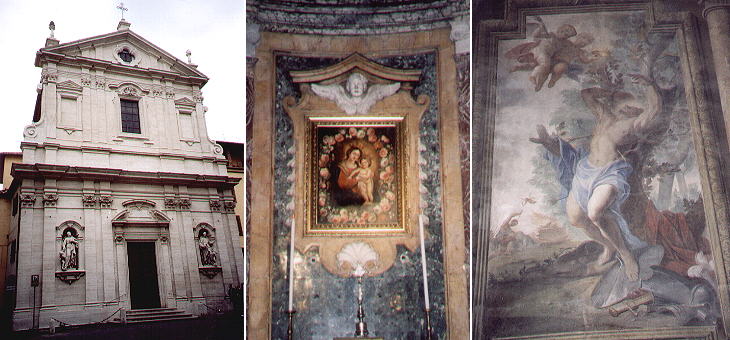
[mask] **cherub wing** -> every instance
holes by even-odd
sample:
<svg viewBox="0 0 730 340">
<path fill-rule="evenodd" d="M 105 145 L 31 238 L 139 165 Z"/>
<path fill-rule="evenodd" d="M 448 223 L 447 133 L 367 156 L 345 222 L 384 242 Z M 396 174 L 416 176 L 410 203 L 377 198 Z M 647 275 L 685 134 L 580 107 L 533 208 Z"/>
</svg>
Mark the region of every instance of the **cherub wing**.
<svg viewBox="0 0 730 340">
<path fill-rule="evenodd" d="M 338 107 L 345 111 L 346 113 L 351 114 L 355 113 L 356 109 L 356 105 L 344 89 L 342 85 L 337 84 L 327 85 L 312 84 L 311 87 L 313 92 L 317 95 L 326 99 L 332 100 L 336 103 Z"/>
<path fill-rule="evenodd" d="M 313 92 L 317 95 L 324 98 L 331 100 L 336 101 L 340 98 L 346 96 L 346 94 L 342 86 L 338 84 L 326 85 L 312 84 L 311 87 Z"/>
<path fill-rule="evenodd" d="M 373 105 L 384 98 L 392 95 L 397 92 L 400 87 L 400 83 L 392 83 L 394 84 L 382 85 L 372 85 L 364 96 L 362 100 L 357 107 L 357 114 L 367 114 L 372 106 Z"/>
</svg>

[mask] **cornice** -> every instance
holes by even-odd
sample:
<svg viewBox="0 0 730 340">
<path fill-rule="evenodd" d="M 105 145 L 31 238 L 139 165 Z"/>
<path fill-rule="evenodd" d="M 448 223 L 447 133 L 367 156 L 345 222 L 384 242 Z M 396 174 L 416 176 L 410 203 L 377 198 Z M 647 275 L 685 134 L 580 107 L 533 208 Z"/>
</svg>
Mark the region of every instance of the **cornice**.
<svg viewBox="0 0 730 340">
<path fill-rule="evenodd" d="M 333 1 L 287 1 L 253 0 L 247 4 L 247 23 L 252 24 L 260 24 L 260 31 L 329 35 L 361 35 L 403 33 L 449 27 L 449 22 L 457 17 L 469 15 L 469 1 L 457 0 L 433 0 L 419 1 L 397 0 L 373 1 L 354 0 L 331 2 Z"/>
<path fill-rule="evenodd" d="M 166 152 L 159 152 L 157 153 L 151 152 L 131 151 L 116 149 L 102 147 L 82 146 L 71 146 L 52 143 L 40 143 L 24 141 L 25 142 L 21 142 L 21 150 L 28 148 L 53 148 L 57 150 L 70 150 L 94 153 L 115 154 L 123 154 L 167 158 L 190 160 L 194 160 L 212 162 L 222 164 L 227 164 L 227 159 L 222 155 L 200 156 L 196 156 Z"/>
<path fill-rule="evenodd" d="M 10 174 L 16 179 L 53 179 L 76 180 L 92 180 L 141 184 L 168 185 L 184 185 L 190 187 L 212 187 L 229 189 L 233 187 L 242 179 L 234 177 L 223 176 L 179 173 L 135 171 L 107 168 L 100 168 L 44 164 L 38 163 L 32 164 L 14 163 Z"/>
</svg>

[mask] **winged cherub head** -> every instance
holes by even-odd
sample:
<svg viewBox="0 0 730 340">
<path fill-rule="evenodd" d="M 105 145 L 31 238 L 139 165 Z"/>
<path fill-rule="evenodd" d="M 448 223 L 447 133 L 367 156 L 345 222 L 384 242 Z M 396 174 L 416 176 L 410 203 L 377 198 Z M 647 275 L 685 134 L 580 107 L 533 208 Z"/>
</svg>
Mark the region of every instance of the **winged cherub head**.
<svg viewBox="0 0 730 340">
<path fill-rule="evenodd" d="M 359 97 L 366 93 L 365 92 L 367 88 L 367 82 L 368 82 L 367 78 L 360 73 L 352 73 L 348 78 L 346 88 L 352 97 Z"/>
</svg>

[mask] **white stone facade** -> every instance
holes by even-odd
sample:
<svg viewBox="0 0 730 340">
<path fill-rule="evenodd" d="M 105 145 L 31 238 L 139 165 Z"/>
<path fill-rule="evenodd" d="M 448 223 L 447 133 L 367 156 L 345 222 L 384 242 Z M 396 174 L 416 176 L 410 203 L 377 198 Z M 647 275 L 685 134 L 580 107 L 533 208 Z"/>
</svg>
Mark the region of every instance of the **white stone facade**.
<svg viewBox="0 0 730 340">
<path fill-rule="evenodd" d="M 13 217 L 10 238 L 18 241 L 17 271 L 9 268 L 9 274 L 18 275 L 13 322 L 14 330 L 49 327 L 52 319 L 73 325 L 99 322 L 120 308 L 131 309 L 127 245 L 131 242 L 154 242 L 160 305 L 199 315 L 218 309 L 231 309 L 231 304 L 225 297 L 229 285 L 237 286 L 243 282 L 243 254 L 235 241 L 238 237 L 233 188 L 239 179 L 229 177 L 221 147 L 208 138 L 200 89 L 208 79 L 193 66 L 175 58 L 130 30 L 124 21 L 116 32 L 63 44 L 51 39 L 37 54 L 35 65 L 43 69 L 34 122 L 25 128 L 22 145 L 23 163 L 13 167 L 19 213 Z M 120 101 L 124 99 L 138 102 L 141 133 L 124 133 L 121 127 Z M 62 270 L 59 258 L 65 230 L 70 230 L 78 247 L 78 267 Z M 198 242 L 203 228 L 209 237 L 216 256 L 216 265 L 203 266 Z M 31 287 L 31 275 L 39 275 L 39 287 Z M 119 55 L 122 49 L 135 57 L 130 61 Z"/>
</svg>

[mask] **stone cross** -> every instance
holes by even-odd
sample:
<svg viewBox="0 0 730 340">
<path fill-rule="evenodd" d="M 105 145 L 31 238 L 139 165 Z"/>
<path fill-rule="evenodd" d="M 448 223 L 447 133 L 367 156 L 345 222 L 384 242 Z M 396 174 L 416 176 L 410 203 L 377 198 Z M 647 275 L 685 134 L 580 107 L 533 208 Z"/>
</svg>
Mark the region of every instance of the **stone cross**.
<svg viewBox="0 0 730 340">
<path fill-rule="evenodd" d="M 123 2 L 120 2 L 120 3 L 116 8 L 120 10 L 121 12 L 121 19 L 124 20 L 124 12 L 129 10 L 125 7 L 124 6 Z"/>
</svg>

